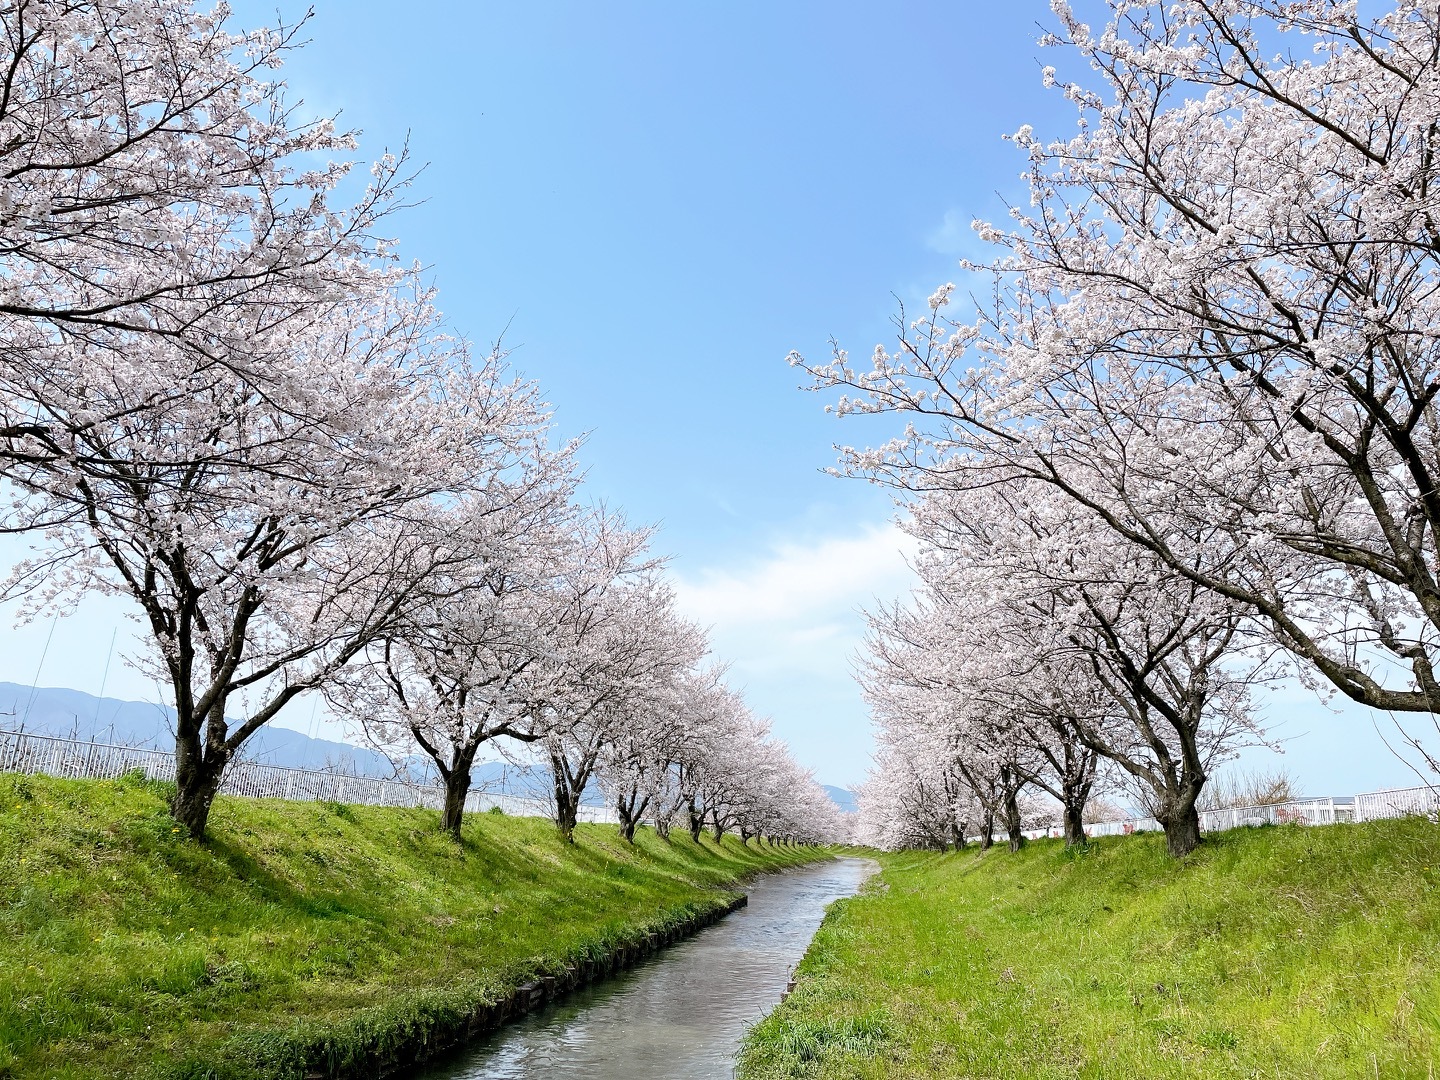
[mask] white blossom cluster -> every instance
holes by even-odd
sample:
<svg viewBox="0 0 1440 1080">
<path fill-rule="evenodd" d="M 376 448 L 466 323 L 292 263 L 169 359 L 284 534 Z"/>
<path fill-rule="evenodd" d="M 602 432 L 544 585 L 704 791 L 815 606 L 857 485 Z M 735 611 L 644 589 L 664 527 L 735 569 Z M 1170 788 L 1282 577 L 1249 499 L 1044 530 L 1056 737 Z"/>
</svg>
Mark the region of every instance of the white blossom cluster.
<svg viewBox="0 0 1440 1080">
<path fill-rule="evenodd" d="M 582 791 L 598 774 L 626 816 L 628 836 L 645 814 L 667 825 L 682 810 L 718 831 L 810 841 L 834 830 L 834 806 L 706 668 L 704 635 L 679 618 L 645 534 L 605 511 L 576 505 L 576 445 L 551 445 L 549 409 L 536 386 L 515 376 L 498 348 L 481 357 L 447 333 L 417 270 L 398 265 L 386 227 L 409 182 L 405 152 L 381 157 L 354 203 L 340 201 L 356 140 L 327 121 L 303 122 L 273 73 L 299 41 L 300 25 L 233 33 L 223 4 L 207 15 L 188 0 L 18 0 L 0 7 L 0 507 L 0 530 L 41 534 L 43 555 L 19 565 L 2 591 L 38 611 L 98 589 L 132 600 L 148 646 L 135 660 L 174 696 L 177 766 L 176 819 L 200 836 L 224 770 L 254 733 L 302 693 L 322 693 L 386 747 L 431 755 L 450 789 L 444 827 L 456 830 L 479 747 L 496 739 L 543 746 L 555 778 L 557 823 L 569 833 Z"/>
<path fill-rule="evenodd" d="M 884 446 L 843 451 L 842 468 L 916 495 L 915 525 L 928 549 L 924 591 L 914 610 L 880 614 L 871 679 L 883 725 L 908 732 L 925 722 L 965 731 L 966 747 L 1004 757 L 1016 714 L 1069 715 L 1072 735 L 1139 786 L 1164 824 L 1231 737 L 1259 737 L 1242 692 L 1280 658 L 1309 683 L 1404 718 L 1411 755 L 1434 770 L 1440 639 L 1440 197 L 1440 16 L 1434 3 L 1402 0 L 1374 19 L 1342 0 L 1110 1 L 1107 25 L 1093 30 L 1055 0 L 1060 29 L 1046 40 L 1089 63 L 1093 86 L 1055 84 L 1080 113 L 1074 137 L 1046 143 L 1027 127 L 1013 138 L 1025 155 L 1030 199 L 1005 225 L 976 223 L 981 238 L 999 247 L 961 312 L 949 285 L 865 367 L 838 349 L 827 364 L 791 357 L 823 389 L 838 390 L 837 413 L 903 413 L 904 431 Z M 997 694 L 1039 657 L 1045 670 L 1025 677 L 1025 693 L 977 720 L 976 689 Z M 1043 704 L 1054 680 L 1082 703 Z M 1173 825 L 1172 851 L 1185 847 L 1188 824 Z M 1194 730 L 1193 751 L 1166 709 Z M 985 623 L 987 640 L 955 633 Z"/>
</svg>

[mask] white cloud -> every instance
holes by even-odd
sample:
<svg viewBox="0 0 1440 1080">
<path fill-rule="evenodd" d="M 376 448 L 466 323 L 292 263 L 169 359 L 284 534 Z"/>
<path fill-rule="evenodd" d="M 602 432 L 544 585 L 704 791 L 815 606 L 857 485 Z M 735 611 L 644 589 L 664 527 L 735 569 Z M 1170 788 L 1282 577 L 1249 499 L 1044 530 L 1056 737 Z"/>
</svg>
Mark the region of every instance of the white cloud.
<svg viewBox="0 0 1440 1080">
<path fill-rule="evenodd" d="M 945 213 L 942 223 L 926 237 L 926 244 L 929 248 L 942 254 L 961 254 L 975 241 L 969 222 L 963 219 L 962 215 L 952 209 Z"/>
<path fill-rule="evenodd" d="M 861 608 L 873 606 L 876 597 L 890 601 L 907 593 L 914 583 L 905 556 L 915 548 L 912 540 L 892 525 L 862 527 L 850 535 L 775 544 L 750 559 L 676 578 L 679 606 L 683 614 L 710 628 L 714 655 L 731 664 L 730 683 L 745 692 L 752 709 L 773 720 L 775 733 L 787 741 L 801 762 L 814 767 L 825 782 L 857 783 L 863 775 L 872 748 L 867 713 L 853 678 L 852 664 L 865 634 Z"/>
<path fill-rule="evenodd" d="M 851 537 L 830 537 L 810 544 L 790 542 L 776 545 L 764 556 L 742 567 L 702 569 L 695 578 L 678 577 L 677 588 L 680 607 L 692 620 L 724 630 L 752 627 L 771 629 L 783 627 L 794 633 L 814 635 L 823 625 L 878 596 L 889 597 L 910 588 L 910 573 L 904 556 L 914 549 L 914 541 L 894 526 L 867 527 Z"/>
<path fill-rule="evenodd" d="M 993 262 L 1002 254 L 1002 250 L 994 244 L 981 240 L 973 226 L 974 216 L 952 208 L 946 211 L 941 222 L 927 233 L 924 238 L 925 247 L 940 254 L 970 261 L 983 266 Z M 933 287 L 923 294 L 928 296 Z"/>
</svg>

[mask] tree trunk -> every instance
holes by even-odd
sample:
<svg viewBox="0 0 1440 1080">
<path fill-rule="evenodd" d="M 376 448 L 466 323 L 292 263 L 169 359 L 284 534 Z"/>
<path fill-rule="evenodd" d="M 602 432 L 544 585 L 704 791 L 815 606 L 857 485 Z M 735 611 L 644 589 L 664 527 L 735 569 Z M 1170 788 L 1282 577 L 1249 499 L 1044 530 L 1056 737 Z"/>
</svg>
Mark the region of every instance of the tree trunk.
<svg viewBox="0 0 1440 1080">
<path fill-rule="evenodd" d="M 1164 818 L 1158 818 L 1165 834 L 1169 856 L 1179 858 L 1189 854 L 1202 842 L 1199 816 L 1196 806 L 1199 794 L 1198 789 L 1193 796 L 1179 798 Z"/>
<path fill-rule="evenodd" d="M 718 844 L 723 838 L 725 830 L 722 825 L 717 811 L 712 813 L 712 834 L 714 839 Z"/>
<path fill-rule="evenodd" d="M 187 736 L 176 735 L 176 791 L 171 803 L 171 813 L 176 822 L 185 829 L 192 839 L 203 839 L 207 827 L 208 816 L 222 779 L 229 756 L 222 743 L 218 746 L 202 747 L 200 735 L 198 731 Z"/>
<path fill-rule="evenodd" d="M 1085 846 L 1088 842 L 1084 827 L 1083 813 L 1094 784 L 1097 755 L 1087 748 L 1075 746 L 1066 741 L 1065 767 L 1060 792 L 1062 808 L 1065 845 L 1067 849 Z"/>
<path fill-rule="evenodd" d="M 560 770 L 556 770 L 554 787 L 556 812 L 556 824 L 563 840 L 568 843 L 574 843 L 574 830 L 577 822 L 579 798 L 578 793 L 573 793 L 561 777 Z"/>
<path fill-rule="evenodd" d="M 440 828 L 459 842 L 461 836 L 461 828 L 467 795 L 472 781 L 470 768 L 453 768 L 445 777 L 445 791 Z"/>
<path fill-rule="evenodd" d="M 1018 791 L 1007 787 L 1004 798 L 1003 809 L 1010 853 L 1016 853 L 1024 846 L 1025 842 L 1022 829 L 1022 822 L 1018 804 Z"/>
<path fill-rule="evenodd" d="M 994 815 L 992 811 L 986 810 L 982 819 L 980 846 L 982 851 L 990 849 L 994 842 Z"/>
<path fill-rule="evenodd" d="M 1084 829 L 1083 816 L 1083 803 L 1079 805 L 1068 804 L 1064 806 L 1064 843 L 1066 848 L 1083 847 L 1089 842 Z"/>
<path fill-rule="evenodd" d="M 960 823 L 952 820 L 949 824 L 950 840 L 951 844 L 956 851 L 964 850 L 967 842 L 965 834 L 964 823 Z"/>
<path fill-rule="evenodd" d="M 574 831 L 577 823 L 578 813 L 578 807 L 574 800 L 567 800 L 564 805 L 557 805 L 557 814 L 556 823 L 562 838 L 566 843 L 574 843 Z"/>
<path fill-rule="evenodd" d="M 693 842 L 699 843 L 704 821 L 704 815 L 699 812 L 693 800 L 688 803 L 689 831 Z"/>
<path fill-rule="evenodd" d="M 618 820 L 622 837 L 629 843 L 633 845 L 635 832 L 637 823 L 631 812 L 631 806 L 629 800 L 622 796 L 617 799 L 616 807 Z"/>
</svg>

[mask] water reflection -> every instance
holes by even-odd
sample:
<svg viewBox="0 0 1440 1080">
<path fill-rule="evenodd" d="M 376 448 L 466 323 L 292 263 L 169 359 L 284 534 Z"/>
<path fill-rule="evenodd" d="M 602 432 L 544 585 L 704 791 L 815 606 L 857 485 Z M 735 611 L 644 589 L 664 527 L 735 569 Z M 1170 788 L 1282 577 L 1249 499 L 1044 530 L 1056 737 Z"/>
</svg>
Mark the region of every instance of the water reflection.
<svg viewBox="0 0 1440 1080">
<path fill-rule="evenodd" d="M 449 1062 L 417 1074 L 427 1080 L 509 1080 L 558 1076 L 632 1080 L 720 1080 L 733 1076 L 733 1059 L 745 1030 L 780 1001 L 790 971 L 803 954 L 829 903 L 854 893 L 877 865 L 867 860 L 843 859 L 760 878 L 748 889 L 749 905 L 693 938 L 665 950 L 618 977 L 580 991 L 504 1029 Z"/>
</svg>

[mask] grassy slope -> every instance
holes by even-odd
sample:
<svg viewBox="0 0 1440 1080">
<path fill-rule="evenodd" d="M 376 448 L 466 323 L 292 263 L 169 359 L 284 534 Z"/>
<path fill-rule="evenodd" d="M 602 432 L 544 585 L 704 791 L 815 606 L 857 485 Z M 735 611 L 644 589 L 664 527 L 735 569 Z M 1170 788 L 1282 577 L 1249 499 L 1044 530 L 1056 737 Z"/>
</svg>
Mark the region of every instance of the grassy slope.
<svg viewBox="0 0 1440 1080">
<path fill-rule="evenodd" d="M 1440 827 L 1412 820 L 1321 828 L 1283 827 L 1220 833 L 1184 862 L 1167 860 L 1159 835 L 1105 839 L 1080 856 L 1066 856 L 1057 841 L 1041 841 L 1015 857 L 1004 852 L 882 855 L 884 870 L 861 895 L 834 907 L 801 966 L 798 990 L 750 1034 L 739 1075 L 750 1080 L 778 1077 L 1434 1077 L 1440 1066 Z"/>
<path fill-rule="evenodd" d="M 633 850 L 609 826 L 580 826 L 575 847 L 563 846 L 549 822 L 484 814 L 470 817 L 462 847 L 437 834 L 435 812 L 232 799 L 220 800 L 212 817 L 212 840 L 203 846 L 183 840 L 166 814 L 164 789 L 142 781 L 91 782 L 0 775 L 0 1077 L 145 1076 L 176 1060 L 224 1061 L 302 1037 L 336 1045 L 392 1023 L 395 1013 L 437 1002 L 472 1006 L 566 960 L 601 955 L 609 944 L 684 918 L 723 900 L 714 888 L 753 871 L 814 858 L 817 852 L 743 849 L 737 841 L 691 843 L 687 835 L 665 844 L 647 830 Z"/>
</svg>

